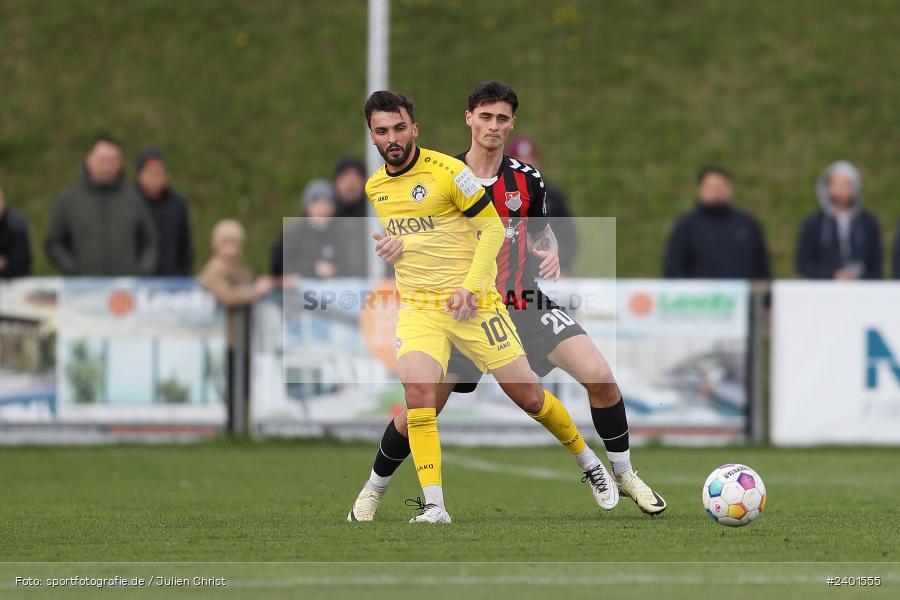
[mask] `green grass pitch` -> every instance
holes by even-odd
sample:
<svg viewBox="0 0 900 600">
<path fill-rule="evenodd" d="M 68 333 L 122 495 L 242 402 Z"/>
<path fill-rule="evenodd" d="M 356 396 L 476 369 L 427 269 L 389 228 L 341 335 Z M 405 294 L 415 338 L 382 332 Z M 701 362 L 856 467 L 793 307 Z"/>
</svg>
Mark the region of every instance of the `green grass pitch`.
<svg viewBox="0 0 900 600">
<path fill-rule="evenodd" d="M 601 597 L 760 597 L 896 597 L 900 587 L 900 449 L 843 449 L 777 450 L 765 448 L 674 449 L 658 447 L 638 448 L 632 453 L 639 473 L 668 499 L 669 510 L 659 518 L 646 517 L 626 498 L 612 513 L 600 513 L 571 458 L 560 448 L 498 449 L 445 449 L 444 471 L 446 498 L 455 524 L 442 527 L 413 527 L 405 523 L 412 514 L 402 500 L 420 494 L 411 465 L 403 465 L 393 480 L 374 524 L 347 524 L 345 516 L 370 468 L 374 445 L 323 442 L 217 443 L 156 447 L 4 448 L 0 452 L 4 485 L 0 505 L 0 597 L 200 597 L 293 598 L 396 597 L 407 592 L 432 597 Z M 726 462 L 748 463 L 763 476 L 769 495 L 767 510 L 755 524 L 731 530 L 713 523 L 700 508 L 700 488 L 709 471 Z M 15 577 L 118 576 L 227 577 L 227 588 L 56 589 L 15 587 Z M 826 587 L 827 576 L 881 576 L 880 588 Z"/>
</svg>

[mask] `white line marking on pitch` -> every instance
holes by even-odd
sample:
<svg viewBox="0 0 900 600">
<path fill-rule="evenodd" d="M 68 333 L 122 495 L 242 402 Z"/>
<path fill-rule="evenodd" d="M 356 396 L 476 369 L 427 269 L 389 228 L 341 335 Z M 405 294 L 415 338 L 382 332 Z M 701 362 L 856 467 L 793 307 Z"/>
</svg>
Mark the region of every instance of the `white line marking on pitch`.
<svg viewBox="0 0 900 600">
<path fill-rule="evenodd" d="M 569 473 L 553 469 L 538 467 L 525 467 L 507 463 L 500 463 L 464 455 L 451 451 L 443 451 L 443 457 L 448 460 L 450 466 L 459 466 L 473 470 L 522 476 L 546 480 L 570 481 L 580 478 L 580 473 L 574 465 Z M 768 484 L 775 483 L 781 485 L 799 486 L 806 485 L 821 485 L 821 479 L 817 478 L 799 476 L 787 473 L 771 473 L 767 475 L 763 474 L 763 480 Z M 700 484 L 705 476 L 697 478 L 675 475 L 651 475 L 647 480 L 659 484 Z M 873 482 L 872 478 L 859 477 L 851 479 L 850 483 L 869 484 Z"/>
<path fill-rule="evenodd" d="M 481 459 L 465 456 L 452 452 L 444 451 L 443 456 L 449 461 L 448 465 L 456 465 L 475 470 L 525 476 L 538 479 L 545 479 L 565 481 L 571 481 L 577 475 L 577 471 L 574 467 L 571 475 L 554 470 L 537 467 L 527 467 L 498 463 Z"/>
<path fill-rule="evenodd" d="M 504 463 L 500 463 L 462 455 L 457 453 L 444 451 L 442 456 L 449 461 L 445 464 L 460 466 L 473 470 L 522 476 L 546 480 L 569 481 L 578 481 L 582 474 L 574 464 L 568 474 L 558 470 L 539 467 L 525 467 Z M 667 477 L 654 477 L 653 481 L 658 483 L 673 484 L 687 484 L 696 483 L 693 478 L 681 476 L 669 476 Z"/>
</svg>

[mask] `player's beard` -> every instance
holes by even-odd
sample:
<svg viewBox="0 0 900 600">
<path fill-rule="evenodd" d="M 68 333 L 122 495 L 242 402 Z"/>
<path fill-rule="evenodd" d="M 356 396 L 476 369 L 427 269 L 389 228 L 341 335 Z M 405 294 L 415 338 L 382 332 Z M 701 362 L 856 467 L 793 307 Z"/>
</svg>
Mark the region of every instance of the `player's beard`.
<svg viewBox="0 0 900 600">
<path fill-rule="evenodd" d="M 387 164 L 394 166 L 401 166 L 406 162 L 412 150 L 413 143 L 412 139 L 405 148 L 400 146 L 399 144 L 391 144 L 384 148 L 378 147 L 379 152 Z M 387 151 L 397 148 L 403 149 L 402 153 L 395 158 L 391 158 Z"/>
</svg>

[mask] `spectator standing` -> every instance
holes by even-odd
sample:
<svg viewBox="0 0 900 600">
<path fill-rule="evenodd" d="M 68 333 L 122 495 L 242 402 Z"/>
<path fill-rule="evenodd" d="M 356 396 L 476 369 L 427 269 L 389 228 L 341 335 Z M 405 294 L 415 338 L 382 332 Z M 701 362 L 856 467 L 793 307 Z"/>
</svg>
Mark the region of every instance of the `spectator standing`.
<svg viewBox="0 0 900 600">
<path fill-rule="evenodd" d="M 771 278 L 769 257 L 762 229 L 754 217 L 733 205 L 733 177 L 726 168 L 715 166 L 701 168 L 697 176 L 697 197 L 694 210 L 681 216 L 674 226 L 667 243 L 664 264 L 664 275 L 669 278 L 725 278 L 759 280 L 766 280 Z"/>
<path fill-rule="evenodd" d="M 547 178 L 543 177 L 547 196 L 546 203 L 548 214 L 551 219 L 551 226 L 558 242 L 560 266 L 563 275 L 570 274 L 578 253 L 578 232 L 567 204 L 566 194 L 559 188 L 547 182 Z M 517 160 L 527 163 L 536 169 L 540 169 L 540 158 L 537 146 L 533 141 L 525 137 L 521 137 L 511 142 L 508 147 L 509 156 Z"/>
<path fill-rule="evenodd" d="M 302 204 L 305 217 L 283 234 L 272 248 L 270 256 L 273 276 L 296 275 L 303 277 L 323 279 L 348 276 L 347 268 L 346 247 L 343 228 L 335 217 L 337 206 L 333 187 L 327 180 L 319 179 L 310 182 L 303 191 Z"/>
<path fill-rule="evenodd" d="M 189 215 L 185 200 L 169 184 L 167 163 L 163 154 L 157 148 L 146 148 L 139 155 L 136 166 L 136 178 L 135 187 L 147 206 L 155 223 L 158 242 L 158 259 L 154 275 L 169 277 L 187 276 L 191 274 L 193 263 L 193 246 Z"/>
<path fill-rule="evenodd" d="M 879 279 L 883 277 L 880 227 L 875 217 L 862 207 L 862 178 L 857 168 L 848 161 L 839 161 L 828 166 L 821 174 L 815 187 L 820 208 L 805 219 L 801 227 L 796 254 L 796 264 L 798 272 L 807 278 L 844 280 L 867 279 Z"/>
<path fill-rule="evenodd" d="M 219 222 L 215 225 L 212 236 L 212 255 L 198 276 L 198 281 L 224 305 L 228 307 L 248 306 L 272 289 L 272 278 L 265 276 L 254 280 L 252 273 L 244 264 L 242 259 L 245 237 L 243 226 L 235 220 L 227 219 Z"/>
<path fill-rule="evenodd" d="M 340 218 L 339 222 L 340 236 L 343 245 L 345 261 L 342 276 L 353 277 L 363 277 L 367 274 L 368 266 L 367 256 L 368 248 L 368 225 L 366 220 L 369 201 L 365 195 L 366 169 L 361 159 L 347 156 L 340 159 L 335 168 L 333 180 L 336 199 L 336 216 Z"/>
<path fill-rule="evenodd" d="M 124 184 L 124 162 L 120 143 L 109 136 L 101 135 L 95 139 L 85 160 L 80 183 L 62 192 L 56 201 L 44 240 L 44 246 L 49 258 L 59 271 L 68 276 L 139 276 L 152 275 L 156 269 L 158 250 L 155 226 L 149 211 L 133 187 Z"/>
<path fill-rule="evenodd" d="M 893 261 L 892 259 L 893 275 L 893 279 L 900 279 L 900 222 L 898 222 L 897 227 L 896 235 L 893 248 Z"/>
<path fill-rule="evenodd" d="M 233 309 L 248 308 L 258 299 L 270 292 L 273 287 L 273 280 L 267 276 L 254 279 L 252 272 L 244 265 L 242 257 L 245 240 L 244 229 L 238 221 L 227 219 L 219 222 L 215 225 L 212 235 L 212 255 L 198 276 L 198 282 L 222 304 L 230 310 L 227 319 L 227 369 L 229 380 L 227 406 L 233 406 L 233 376 L 238 357 L 234 351 L 238 333 L 242 333 L 245 340 L 250 340 L 250 319 L 248 314 L 239 320 Z M 244 352 L 243 357 L 243 372 L 249 374 L 249 352 Z M 243 397 L 249 399 L 249 377 L 244 377 Z M 243 324 L 243 332 L 238 331 L 239 324 Z M 230 421 L 227 428 L 231 430 L 233 425 Z"/>
<path fill-rule="evenodd" d="M 6 205 L 4 191 L 0 187 L 0 279 L 6 279 L 31 275 L 32 265 L 29 236 L 26 220 L 17 212 Z"/>
<path fill-rule="evenodd" d="M 367 216 L 368 202 L 365 193 L 366 172 L 364 164 L 361 159 L 350 156 L 345 156 L 340 159 L 336 165 L 333 178 L 334 184 L 334 191 L 337 203 L 335 216 L 342 217 L 356 217 L 363 218 Z"/>
</svg>

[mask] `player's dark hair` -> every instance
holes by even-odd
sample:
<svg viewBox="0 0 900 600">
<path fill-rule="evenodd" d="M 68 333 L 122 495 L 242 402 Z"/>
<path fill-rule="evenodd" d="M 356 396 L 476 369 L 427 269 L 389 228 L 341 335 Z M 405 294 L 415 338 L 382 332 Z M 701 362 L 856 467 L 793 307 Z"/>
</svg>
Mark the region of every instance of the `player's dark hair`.
<svg viewBox="0 0 900 600">
<path fill-rule="evenodd" d="M 697 185 L 701 184 L 706 177 L 711 174 L 716 174 L 726 179 L 730 182 L 733 182 L 734 178 L 731 172 L 725 167 L 717 165 L 708 165 L 700 168 L 697 173 L 696 180 Z"/>
<path fill-rule="evenodd" d="M 373 113 L 378 111 L 383 112 L 395 112 L 399 113 L 401 108 L 405 109 L 409 115 L 412 122 L 415 123 L 414 108 L 414 104 L 412 100 L 401 94 L 388 90 L 383 90 L 372 93 L 364 105 L 364 112 L 367 124 L 371 128 L 370 118 Z"/>
<path fill-rule="evenodd" d="M 510 104 L 514 115 L 518 107 L 519 103 L 516 92 L 507 84 L 497 81 L 489 81 L 480 84 L 475 87 L 468 98 L 468 111 L 471 112 L 480 105 L 500 102 L 506 102 Z"/>
<path fill-rule="evenodd" d="M 122 147 L 121 142 L 116 138 L 110 134 L 104 132 L 99 134 L 95 135 L 90 144 L 89 150 L 93 150 L 99 143 L 106 143 L 117 146 L 121 151 Z"/>
</svg>

